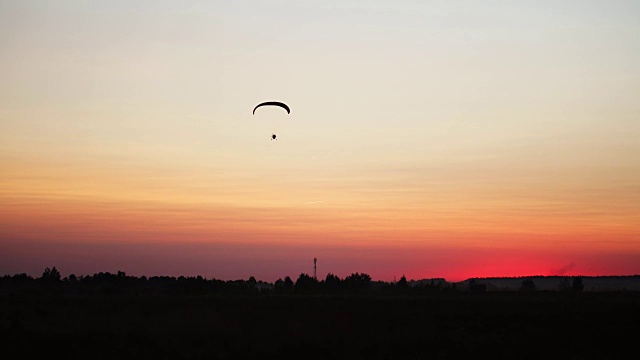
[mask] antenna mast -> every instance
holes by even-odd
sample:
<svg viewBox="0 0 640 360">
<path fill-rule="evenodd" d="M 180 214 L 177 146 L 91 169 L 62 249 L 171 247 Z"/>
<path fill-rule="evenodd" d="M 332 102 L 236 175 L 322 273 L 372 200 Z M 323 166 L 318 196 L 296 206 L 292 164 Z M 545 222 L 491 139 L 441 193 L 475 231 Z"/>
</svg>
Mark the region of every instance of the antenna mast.
<svg viewBox="0 0 640 360">
<path fill-rule="evenodd" d="M 318 279 L 317 278 L 316 268 L 317 258 L 314 258 L 314 268 L 313 275 L 314 279 Z"/>
</svg>

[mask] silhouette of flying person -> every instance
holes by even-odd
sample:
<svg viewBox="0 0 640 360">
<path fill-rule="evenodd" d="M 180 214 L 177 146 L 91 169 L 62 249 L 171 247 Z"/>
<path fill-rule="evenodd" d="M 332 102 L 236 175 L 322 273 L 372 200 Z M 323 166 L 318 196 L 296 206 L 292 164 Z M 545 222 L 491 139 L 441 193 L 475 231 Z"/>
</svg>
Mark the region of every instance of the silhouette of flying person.
<svg viewBox="0 0 640 360">
<path fill-rule="evenodd" d="M 268 101 L 259 104 L 255 106 L 253 110 L 253 112 L 254 116 L 257 108 L 264 106 L 277 106 L 282 108 L 286 110 L 287 114 L 291 113 L 290 112 L 290 108 L 285 104 L 281 102 L 275 101 Z M 272 133 L 271 140 L 277 140 L 277 135 L 274 133 Z"/>
</svg>

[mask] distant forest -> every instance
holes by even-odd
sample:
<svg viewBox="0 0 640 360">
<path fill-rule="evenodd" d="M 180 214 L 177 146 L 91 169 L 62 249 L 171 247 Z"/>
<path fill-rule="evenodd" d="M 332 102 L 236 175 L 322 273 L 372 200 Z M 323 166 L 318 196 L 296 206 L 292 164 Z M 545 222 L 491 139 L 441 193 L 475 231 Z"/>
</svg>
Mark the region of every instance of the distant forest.
<svg viewBox="0 0 640 360">
<path fill-rule="evenodd" d="M 404 276 L 393 282 L 375 281 L 366 273 L 354 273 L 343 278 L 330 274 L 320 280 L 302 272 L 296 279 L 285 277 L 272 283 L 257 280 L 253 277 L 243 280 L 207 279 L 203 277 L 131 276 L 122 271 L 84 276 L 64 276 L 54 267 L 45 269 L 39 278 L 21 274 L 0 276 L 0 342 L 5 359 L 39 358 L 45 350 L 49 356 L 68 358 L 117 359 L 324 359 L 451 359 L 474 358 L 513 359 L 625 359 L 636 342 L 640 317 L 640 291 L 620 291 L 621 287 L 639 290 L 640 276 L 605 277 L 541 276 L 514 278 L 474 278 L 459 282 L 448 282 L 442 279 L 407 280 Z M 595 285 L 615 291 L 592 291 Z"/>
<path fill-rule="evenodd" d="M 252 276 L 247 279 L 232 280 L 208 279 L 201 276 L 187 277 L 158 276 L 142 277 L 129 276 L 121 270 L 114 273 L 104 272 L 83 276 L 70 275 L 64 278 L 55 267 L 46 268 L 40 277 L 35 278 L 24 273 L 0 276 L 0 294 L 51 291 L 59 293 L 104 295 L 129 294 L 203 295 L 208 294 L 367 294 L 394 295 L 418 295 L 445 292 L 471 292 L 480 293 L 490 291 L 520 291 L 524 292 L 549 291 L 581 292 L 585 290 L 585 282 L 581 276 L 543 276 L 508 278 L 474 278 L 459 282 L 448 282 L 441 278 L 414 280 L 407 280 L 405 276 L 394 282 L 374 281 L 369 274 L 355 272 L 343 279 L 329 272 L 323 281 L 304 273 L 300 274 L 295 281 L 288 276 L 271 283 L 257 280 Z M 613 280 L 624 281 L 632 286 L 620 288 L 616 290 L 637 290 L 632 284 L 640 284 L 640 275 L 613 277 L 585 277 L 585 280 L 606 279 L 610 284 Z M 507 281 L 512 286 L 504 285 Z M 553 285 L 549 286 L 551 280 Z"/>
</svg>

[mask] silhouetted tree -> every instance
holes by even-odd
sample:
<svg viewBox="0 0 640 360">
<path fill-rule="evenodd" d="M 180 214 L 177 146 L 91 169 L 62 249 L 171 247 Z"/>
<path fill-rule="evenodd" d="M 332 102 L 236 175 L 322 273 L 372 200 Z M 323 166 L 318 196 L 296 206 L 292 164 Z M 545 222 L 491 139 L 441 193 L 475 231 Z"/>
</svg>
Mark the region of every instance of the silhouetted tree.
<svg viewBox="0 0 640 360">
<path fill-rule="evenodd" d="M 399 294 L 408 292 L 408 283 L 405 276 L 403 275 L 400 279 L 400 280 L 391 282 L 386 284 L 382 289 L 383 293 L 392 294 Z"/>
<path fill-rule="evenodd" d="M 61 279 L 61 275 L 55 266 L 51 269 L 47 267 L 44 271 L 40 279 L 41 281 L 50 283 L 51 282 L 59 282 Z"/>
<path fill-rule="evenodd" d="M 294 286 L 295 293 L 312 293 L 317 291 L 318 287 L 318 280 L 304 273 L 301 273 L 296 282 Z"/>
<path fill-rule="evenodd" d="M 328 273 L 325 279 L 324 284 L 325 291 L 329 293 L 336 293 L 340 291 L 341 287 L 341 281 L 339 277 L 331 273 Z"/>
<path fill-rule="evenodd" d="M 284 283 L 284 281 L 280 278 L 274 282 L 274 293 L 283 293 Z"/>
<path fill-rule="evenodd" d="M 396 287 L 399 289 L 405 289 L 408 287 L 408 283 L 406 277 L 405 278 L 404 274 L 396 284 Z"/>
<path fill-rule="evenodd" d="M 361 274 L 356 272 L 346 277 L 343 282 L 344 285 L 349 292 L 365 292 L 369 290 L 371 283 L 371 277 L 367 274 L 363 273 Z"/>
<path fill-rule="evenodd" d="M 573 279 L 571 287 L 572 291 L 578 292 L 582 292 L 584 289 L 584 285 L 581 277 L 575 277 Z"/>
<path fill-rule="evenodd" d="M 292 293 L 294 289 L 294 283 L 290 277 L 288 276 L 286 276 L 284 280 L 283 289 L 285 293 Z"/>
<path fill-rule="evenodd" d="M 293 282 L 289 276 L 286 276 L 284 280 L 280 278 L 274 284 L 274 290 L 273 288 L 274 293 L 279 294 L 289 294 L 293 292 L 294 283 Z"/>
<path fill-rule="evenodd" d="M 520 287 L 520 291 L 527 291 L 531 292 L 532 291 L 536 291 L 536 286 L 532 279 L 527 279 L 523 280 Z"/>
</svg>

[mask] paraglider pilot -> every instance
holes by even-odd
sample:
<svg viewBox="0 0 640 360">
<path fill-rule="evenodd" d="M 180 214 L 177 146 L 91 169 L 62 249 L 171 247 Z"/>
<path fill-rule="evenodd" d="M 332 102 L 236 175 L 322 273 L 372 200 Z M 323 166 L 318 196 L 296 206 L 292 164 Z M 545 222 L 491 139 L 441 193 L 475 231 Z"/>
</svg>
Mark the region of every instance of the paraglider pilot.
<svg viewBox="0 0 640 360">
<path fill-rule="evenodd" d="M 259 104 L 254 107 L 253 112 L 254 116 L 255 114 L 256 109 L 257 109 L 262 106 L 277 106 L 282 108 L 285 109 L 288 114 L 290 113 L 290 108 L 285 104 L 281 102 L 273 101 L 268 101 Z M 277 140 L 277 135 L 274 133 L 272 133 L 271 140 Z"/>
</svg>

